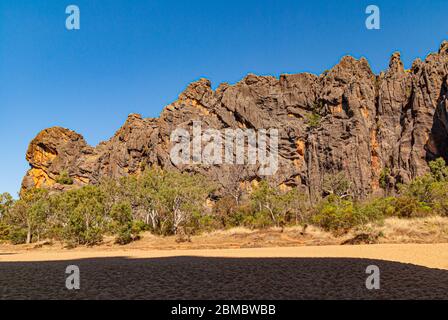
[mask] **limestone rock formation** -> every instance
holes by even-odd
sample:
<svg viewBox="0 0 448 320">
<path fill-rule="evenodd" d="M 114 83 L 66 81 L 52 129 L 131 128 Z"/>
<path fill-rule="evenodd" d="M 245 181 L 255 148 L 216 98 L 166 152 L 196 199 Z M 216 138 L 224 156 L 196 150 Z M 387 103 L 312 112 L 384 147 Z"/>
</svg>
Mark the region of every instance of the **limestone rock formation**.
<svg viewBox="0 0 448 320">
<path fill-rule="evenodd" d="M 74 181 L 74 187 L 99 182 L 102 177 L 118 177 L 141 172 L 147 165 L 155 165 L 163 168 L 204 173 L 225 188 L 231 188 L 237 183 L 250 182 L 259 178 L 256 166 L 226 165 L 174 165 L 170 158 L 170 134 L 177 128 L 191 129 L 193 121 L 201 121 L 203 128 L 245 128 L 262 129 L 275 128 L 279 130 L 279 169 L 275 175 L 268 177 L 272 182 L 285 186 L 299 186 L 313 198 L 321 194 L 326 176 L 342 172 L 352 184 L 353 192 L 361 197 L 380 190 L 379 179 L 382 170 L 389 168 L 392 183 L 405 182 L 428 171 L 427 162 L 438 157 L 448 158 L 448 42 L 443 42 L 438 53 L 428 55 L 425 61 L 416 60 L 410 70 L 405 70 L 398 53 L 392 55 L 388 70 L 377 76 L 372 72 L 366 60 L 345 57 L 329 71 L 319 76 L 306 73 L 276 77 L 249 75 L 235 85 L 223 84 L 213 91 L 208 80 L 202 79 L 189 85 L 176 102 L 168 105 L 157 119 L 145 119 L 133 113 L 110 140 L 93 147 L 87 145 L 82 136 L 70 130 L 57 127 L 44 130 L 31 142 L 26 157 L 31 167 L 23 181 L 23 188 L 40 187 L 62 190 L 68 188 L 55 182 L 62 171 L 67 171 Z"/>
</svg>

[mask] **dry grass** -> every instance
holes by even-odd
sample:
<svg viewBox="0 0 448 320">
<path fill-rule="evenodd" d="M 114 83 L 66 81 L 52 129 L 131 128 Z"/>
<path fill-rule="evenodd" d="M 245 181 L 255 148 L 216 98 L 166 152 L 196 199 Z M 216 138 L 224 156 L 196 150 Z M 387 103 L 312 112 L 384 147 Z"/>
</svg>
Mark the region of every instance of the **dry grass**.
<svg viewBox="0 0 448 320">
<path fill-rule="evenodd" d="M 141 235 L 141 240 L 122 246 L 116 245 L 113 237 L 105 237 L 103 243 L 95 248 L 101 250 L 109 251 L 121 248 L 125 250 L 164 250 L 231 249 L 312 246 L 322 246 L 348 244 L 401 244 L 412 243 L 421 244 L 448 243 L 448 217 L 428 217 L 424 218 L 405 219 L 390 218 L 379 224 L 372 224 L 354 229 L 346 235 L 338 237 L 315 226 L 309 226 L 305 229 L 300 226 L 282 228 L 271 228 L 263 230 L 252 230 L 241 227 L 225 230 L 221 230 L 194 236 L 192 236 L 190 242 L 179 243 L 174 236 L 162 237 L 146 232 Z M 52 250 L 64 248 L 63 244 L 59 242 L 42 242 L 37 244 L 15 246 L 6 244 L 0 244 L 0 250 L 26 251 L 35 250 Z"/>
<path fill-rule="evenodd" d="M 448 218 L 436 216 L 432 217 L 409 219 L 390 218 L 385 221 L 383 226 L 376 227 L 377 230 L 382 233 L 382 237 L 380 239 L 380 243 L 448 243 Z"/>
<path fill-rule="evenodd" d="M 224 230 L 218 230 L 207 233 L 204 233 L 203 236 L 207 236 L 211 237 L 216 236 L 228 236 L 242 234 L 248 234 L 253 233 L 253 230 L 243 227 L 237 227 L 233 228 Z"/>
</svg>

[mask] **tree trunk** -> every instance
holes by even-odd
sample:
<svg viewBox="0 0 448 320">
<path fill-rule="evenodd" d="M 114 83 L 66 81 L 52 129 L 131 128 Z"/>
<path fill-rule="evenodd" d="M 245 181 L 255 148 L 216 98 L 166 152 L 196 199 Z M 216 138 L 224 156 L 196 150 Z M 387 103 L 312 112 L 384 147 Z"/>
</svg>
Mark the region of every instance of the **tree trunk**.
<svg viewBox="0 0 448 320">
<path fill-rule="evenodd" d="M 148 225 L 149 225 L 150 214 L 148 213 L 146 213 L 145 220 L 145 224 Z"/>
<path fill-rule="evenodd" d="M 277 227 L 279 226 L 276 219 L 272 209 L 271 209 L 269 205 L 265 205 L 266 209 L 268 209 L 269 213 L 270 211 L 271 217 L 274 223 Z"/>
<path fill-rule="evenodd" d="M 27 233 L 26 244 L 30 244 L 31 242 L 31 236 L 32 238 L 31 231 L 31 227 L 28 225 Z"/>
</svg>

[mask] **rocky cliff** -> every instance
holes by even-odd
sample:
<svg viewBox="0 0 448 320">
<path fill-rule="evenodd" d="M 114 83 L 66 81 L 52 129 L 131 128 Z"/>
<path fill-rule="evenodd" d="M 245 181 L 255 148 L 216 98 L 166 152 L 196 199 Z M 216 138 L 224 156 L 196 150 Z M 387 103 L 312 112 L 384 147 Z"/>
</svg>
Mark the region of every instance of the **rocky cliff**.
<svg viewBox="0 0 448 320">
<path fill-rule="evenodd" d="M 228 189 L 236 183 L 250 182 L 259 178 L 255 166 L 215 165 L 191 165 L 175 166 L 170 159 L 170 133 L 177 128 L 191 128 L 193 121 L 201 121 L 203 127 L 220 129 L 229 128 L 277 128 L 279 132 L 279 170 L 270 180 L 282 186 L 300 186 L 312 197 L 320 195 L 325 177 L 342 171 L 352 184 L 353 190 L 359 197 L 379 191 L 379 176 L 386 167 L 390 173 L 390 184 L 405 182 L 428 171 L 427 161 L 441 156 L 448 160 L 448 42 L 444 42 L 437 53 L 431 54 L 423 61 L 417 59 L 410 70 L 405 70 L 398 53 L 392 55 L 388 70 L 375 76 L 366 60 L 343 57 L 339 63 L 330 70 L 319 76 L 306 73 L 276 77 L 249 75 L 236 85 L 222 84 L 213 91 L 209 81 L 202 79 L 189 85 L 176 101 L 164 109 L 159 118 L 145 119 L 133 113 L 110 140 L 93 147 L 88 145 L 81 135 L 67 129 L 56 127 L 42 130 L 30 144 L 26 157 L 31 167 L 24 178 L 22 187 L 26 189 L 34 186 L 62 190 L 69 188 L 55 182 L 62 171 L 66 171 L 74 181 L 74 186 L 97 183 L 103 177 L 118 177 L 130 174 L 137 174 L 150 164 L 165 168 L 202 172 Z"/>
</svg>

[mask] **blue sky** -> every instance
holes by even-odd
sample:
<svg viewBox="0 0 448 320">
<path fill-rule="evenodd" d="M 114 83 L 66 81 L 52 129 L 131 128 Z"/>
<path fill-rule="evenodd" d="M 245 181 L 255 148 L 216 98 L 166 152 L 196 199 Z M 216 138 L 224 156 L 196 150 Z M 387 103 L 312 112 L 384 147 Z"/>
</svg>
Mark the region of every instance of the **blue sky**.
<svg viewBox="0 0 448 320">
<path fill-rule="evenodd" d="M 0 134 L 1 138 L 0 169 L 0 192 L 6 191 L 16 195 L 28 165 L 24 158 L 28 144 L 37 133 L 44 128 L 58 125 L 77 131 L 92 145 L 109 138 L 123 123 L 129 113 L 139 113 L 146 117 L 157 117 L 164 106 L 174 101 L 187 84 L 202 77 L 210 78 L 215 88 L 221 82 L 236 83 L 248 73 L 277 76 L 283 73 L 311 72 L 320 73 L 336 64 L 343 55 L 350 54 L 356 57 L 366 57 L 375 73 L 386 69 L 390 55 L 399 50 L 407 68 L 416 57 L 424 58 L 429 52 L 437 50 L 442 40 L 448 39 L 448 0 L 371 1 L 355 0 L 324 1 L 276 0 L 183 0 L 0 0 Z M 81 30 L 69 31 L 65 29 L 65 8 L 71 4 L 79 6 L 81 13 Z M 381 30 L 367 30 L 365 26 L 365 8 L 371 3 L 381 8 Z"/>
</svg>

